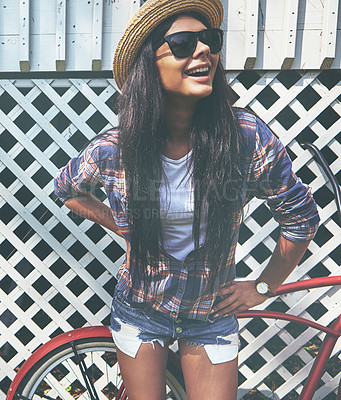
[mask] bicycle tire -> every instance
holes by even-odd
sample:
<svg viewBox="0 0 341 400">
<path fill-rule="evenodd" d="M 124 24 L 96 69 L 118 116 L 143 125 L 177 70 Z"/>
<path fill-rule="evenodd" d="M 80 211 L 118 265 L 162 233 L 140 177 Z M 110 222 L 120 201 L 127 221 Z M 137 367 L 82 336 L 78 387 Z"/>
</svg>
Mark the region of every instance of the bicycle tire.
<svg viewBox="0 0 341 400">
<path fill-rule="evenodd" d="M 122 387 L 122 380 L 119 373 L 115 345 L 110 337 L 91 337 L 78 339 L 73 342 L 65 343 L 49 352 L 30 368 L 22 379 L 13 397 L 17 400 L 56 399 L 70 400 L 80 399 L 84 400 L 93 398 L 100 400 L 127 399 L 126 394 Z M 173 400 L 185 400 L 186 396 L 183 381 L 180 372 L 168 361 L 166 373 L 167 394 L 166 399 Z M 79 360 L 83 360 L 89 373 L 90 379 L 94 385 L 97 398 L 90 395 L 91 389 L 87 388 L 79 365 Z M 103 368 L 107 370 L 107 375 L 104 379 Z M 74 351 L 74 347 L 79 357 L 78 361 Z"/>
</svg>

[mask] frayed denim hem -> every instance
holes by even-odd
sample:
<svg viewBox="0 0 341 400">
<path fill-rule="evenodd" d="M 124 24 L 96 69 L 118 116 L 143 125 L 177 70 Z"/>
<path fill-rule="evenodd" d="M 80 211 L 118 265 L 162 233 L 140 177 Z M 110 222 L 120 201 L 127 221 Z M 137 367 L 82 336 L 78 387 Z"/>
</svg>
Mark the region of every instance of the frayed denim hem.
<svg viewBox="0 0 341 400">
<path fill-rule="evenodd" d="M 124 322 L 118 318 L 112 319 L 112 326 L 109 328 L 113 338 L 115 344 L 119 350 L 131 357 L 135 358 L 142 343 L 151 343 L 155 351 L 155 342 L 159 343 L 163 347 L 165 347 L 165 341 L 161 338 L 147 338 L 145 333 L 141 332 L 139 329 L 134 326 Z"/>
<path fill-rule="evenodd" d="M 207 344 L 199 343 L 194 340 L 189 340 L 183 339 L 186 345 L 197 348 L 204 347 L 206 353 L 208 357 L 212 364 L 218 364 L 231 361 L 235 359 L 238 355 L 240 344 L 239 335 L 238 333 L 234 333 L 226 336 L 217 336 L 215 344 Z"/>
</svg>

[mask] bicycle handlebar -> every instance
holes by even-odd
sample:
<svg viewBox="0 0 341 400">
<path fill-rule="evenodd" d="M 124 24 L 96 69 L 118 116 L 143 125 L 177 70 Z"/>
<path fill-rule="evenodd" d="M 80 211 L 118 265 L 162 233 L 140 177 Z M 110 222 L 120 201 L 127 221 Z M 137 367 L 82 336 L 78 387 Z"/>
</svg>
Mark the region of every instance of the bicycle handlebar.
<svg viewBox="0 0 341 400">
<path fill-rule="evenodd" d="M 322 154 L 320 150 L 313 144 L 307 143 L 302 143 L 301 146 L 304 149 L 308 149 L 312 150 L 313 154 L 324 171 L 328 177 L 329 180 L 332 186 L 335 198 L 337 209 L 338 218 L 341 223 L 341 193 L 340 186 L 336 178 Z"/>
<path fill-rule="evenodd" d="M 331 276 L 316 278 L 300 281 L 285 284 L 279 287 L 277 291 L 276 290 L 276 295 L 280 295 L 289 293 L 301 290 L 310 289 L 321 287 L 330 286 L 341 285 L 341 275 L 336 276 Z"/>
</svg>

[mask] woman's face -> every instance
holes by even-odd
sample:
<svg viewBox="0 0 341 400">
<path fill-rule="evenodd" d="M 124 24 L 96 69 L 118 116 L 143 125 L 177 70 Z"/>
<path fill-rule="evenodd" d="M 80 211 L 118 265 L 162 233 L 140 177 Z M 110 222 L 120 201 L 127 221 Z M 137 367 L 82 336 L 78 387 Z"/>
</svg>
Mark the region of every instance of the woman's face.
<svg viewBox="0 0 341 400">
<path fill-rule="evenodd" d="M 212 84 L 218 63 L 219 59 L 219 54 L 211 54 L 209 46 L 198 40 L 197 46 L 193 54 L 186 58 L 178 58 L 173 55 L 169 47 L 168 43 L 164 43 L 156 52 L 156 64 L 158 68 L 163 86 L 168 96 L 181 97 L 185 96 L 197 100 L 209 96 L 212 91 Z M 203 23 L 193 17 L 185 16 L 181 16 L 174 22 L 168 31 L 165 36 L 174 33 L 182 31 L 201 31 L 208 28 Z M 193 76 L 191 75 L 197 68 L 208 68 L 208 74 L 205 76 Z"/>
</svg>

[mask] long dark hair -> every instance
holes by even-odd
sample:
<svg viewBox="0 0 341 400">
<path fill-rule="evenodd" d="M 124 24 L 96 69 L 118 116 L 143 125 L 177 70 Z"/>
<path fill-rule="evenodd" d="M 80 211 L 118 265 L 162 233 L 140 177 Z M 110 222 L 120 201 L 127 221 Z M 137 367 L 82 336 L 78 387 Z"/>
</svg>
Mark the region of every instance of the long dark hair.
<svg viewBox="0 0 341 400">
<path fill-rule="evenodd" d="M 161 156 L 167 137 L 167 128 L 165 122 L 165 100 L 163 88 L 155 60 L 155 44 L 159 43 L 179 15 L 170 18 L 159 25 L 146 40 L 123 87 L 119 103 L 119 121 L 120 143 L 123 167 L 125 171 L 128 191 L 128 214 L 131 231 L 131 256 L 135 261 L 134 276 L 148 284 L 152 272 L 157 274 L 160 246 L 163 242 L 160 214 L 159 187 L 162 176 L 162 167 Z M 209 277 L 212 285 L 219 269 L 226 264 L 232 238 L 231 224 L 236 211 L 241 210 L 241 204 L 239 188 L 241 180 L 241 172 L 239 166 L 242 143 L 241 129 L 231 106 L 231 89 L 227 83 L 221 60 L 219 62 L 213 83 L 213 90 L 210 96 L 200 100 L 197 105 L 190 133 L 190 145 L 193 149 L 192 158 L 192 177 L 194 184 L 194 202 L 195 208 L 193 226 L 193 236 L 196 249 L 199 248 L 200 222 L 206 215 L 206 237 L 203 249 L 208 256 L 208 263 L 210 267 Z M 210 26 L 203 17 L 194 13 L 186 14 L 200 20 L 208 27 Z"/>
</svg>

